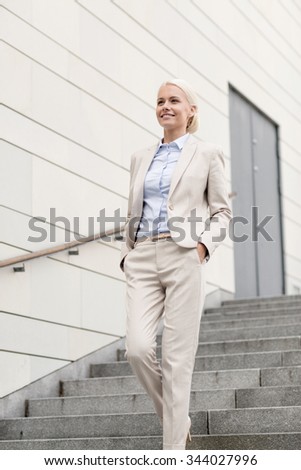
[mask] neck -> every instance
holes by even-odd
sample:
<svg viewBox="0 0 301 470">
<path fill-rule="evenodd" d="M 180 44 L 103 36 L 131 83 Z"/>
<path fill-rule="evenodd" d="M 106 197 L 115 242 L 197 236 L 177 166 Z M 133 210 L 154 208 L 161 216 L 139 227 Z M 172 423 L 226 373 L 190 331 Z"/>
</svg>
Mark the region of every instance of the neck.
<svg viewBox="0 0 301 470">
<path fill-rule="evenodd" d="M 172 142 L 180 137 L 181 137 L 187 133 L 186 129 L 184 130 L 170 130 L 164 129 L 164 134 L 163 143 L 168 143 Z"/>
</svg>

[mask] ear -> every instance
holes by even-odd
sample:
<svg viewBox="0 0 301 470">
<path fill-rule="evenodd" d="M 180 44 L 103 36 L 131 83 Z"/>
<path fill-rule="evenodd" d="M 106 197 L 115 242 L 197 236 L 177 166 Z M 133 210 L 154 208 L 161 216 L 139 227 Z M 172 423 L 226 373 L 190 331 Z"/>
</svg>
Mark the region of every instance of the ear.
<svg viewBox="0 0 301 470">
<path fill-rule="evenodd" d="M 196 105 L 192 105 L 191 104 L 190 109 L 189 117 L 193 117 L 196 113 L 197 111 L 197 107 Z"/>
</svg>

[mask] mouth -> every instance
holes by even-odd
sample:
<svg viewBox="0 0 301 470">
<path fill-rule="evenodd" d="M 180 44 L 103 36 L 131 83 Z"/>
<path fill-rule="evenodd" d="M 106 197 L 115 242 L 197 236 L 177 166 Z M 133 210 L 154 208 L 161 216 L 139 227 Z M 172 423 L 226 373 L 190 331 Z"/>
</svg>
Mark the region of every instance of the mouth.
<svg viewBox="0 0 301 470">
<path fill-rule="evenodd" d="M 174 117 L 174 114 L 165 113 L 161 115 L 161 118 L 168 117 Z"/>
</svg>

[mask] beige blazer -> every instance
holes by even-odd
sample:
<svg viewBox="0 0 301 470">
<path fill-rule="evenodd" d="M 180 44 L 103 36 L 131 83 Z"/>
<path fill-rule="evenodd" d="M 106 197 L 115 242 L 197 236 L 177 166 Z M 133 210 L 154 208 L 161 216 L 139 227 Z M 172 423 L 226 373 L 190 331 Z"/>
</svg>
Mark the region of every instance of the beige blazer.
<svg viewBox="0 0 301 470">
<path fill-rule="evenodd" d="M 196 247 L 200 236 L 200 241 L 206 245 L 209 254 L 204 262 L 207 262 L 216 248 L 218 247 L 225 237 L 232 214 L 226 185 L 224 155 L 221 147 L 211 143 L 198 141 L 191 133 L 183 147 L 172 175 L 170 189 L 167 202 L 168 221 L 171 235 L 173 239 L 178 245 L 189 248 Z M 123 272 L 124 257 L 133 249 L 135 237 L 142 214 L 143 204 L 144 179 L 157 149 L 158 143 L 148 148 L 135 152 L 131 158 L 128 209 L 123 242 L 122 241 L 120 267 Z M 195 218 L 194 223 L 190 218 Z"/>
</svg>

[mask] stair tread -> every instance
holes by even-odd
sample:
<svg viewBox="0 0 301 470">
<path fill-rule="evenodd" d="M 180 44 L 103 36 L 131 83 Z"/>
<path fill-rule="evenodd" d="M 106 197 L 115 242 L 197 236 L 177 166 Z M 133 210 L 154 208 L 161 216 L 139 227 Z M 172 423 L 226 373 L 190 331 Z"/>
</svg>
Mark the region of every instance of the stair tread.
<svg viewBox="0 0 301 470">
<path fill-rule="evenodd" d="M 273 306 L 257 306 L 253 305 L 249 308 L 244 307 L 236 305 L 237 306 L 226 306 L 210 308 L 204 310 L 202 317 L 207 318 L 211 316 L 216 314 L 225 315 L 238 314 L 246 316 L 248 315 L 252 316 L 253 314 L 260 313 L 264 313 L 268 314 L 270 313 L 277 314 L 286 312 L 289 314 L 299 314 L 301 306 L 301 302 L 299 302 L 294 305 L 280 305 L 276 307 L 272 305 Z"/>
<path fill-rule="evenodd" d="M 256 302 L 260 301 L 265 302 L 283 300 L 289 301 L 294 300 L 301 300 L 301 295 L 299 294 L 291 294 L 293 295 L 281 294 L 283 295 L 271 296 L 264 296 L 260 297 L 256 296 L 237 299 L 226 300 L 222 301 L 222 304 L 238 303 L 247 302 Z"/>
<path fill-rule="evenodd" d="M 262 323 L 271 321 L 276 322 L 275 325 L 279 322 L 280 325 L 285 324 L 284 322 L 289 321 L 289 319 L 296 321 L 300 320 L 301 323 L 301 312 L 297 314 L 287 315 L 271 315 L 263 316 L 259 318 L 255 317 L 247 318 L 230 319 L 226 316 L 222 317 L 220 321 L 212 321 L 209 318 L 205 321 L 201 321 L 201 326 L 205 326 L 209 325 L 210 326 L 217 325 L 220 323 L 227 325 L 237 324 L 241 324 L 249 322 L 251 325 L 257 323 L 262 322 Z M 286 324 L 291 325 L 292 321 Z"/>
<path fill-rule="evenodd" d="M 196 357 L 196 369 L 193 373 L 191 409 L 193 442 L 188 444 L 188 449 L 222 448 L 226 449 L 301 448 L 301 362 L 301 322 L 301 296 L 282 296 L 225 301 L 220 308 L 206 309 L 201 318 L 200 340 Z M 34 398 L 27 399 L 29 417 L 1 418 L 0 423 L 2 438 L 9 435 L 11 439 L 0 439 L 0 448 L 23 448 L 118 449 L 162 449 L 162 429 L 154 410 L 149 407 L 147 393 L 139 388 L 136 376 L 117 373 L 129 372 L 127 360 L 91 364 L 91 370 L 100 375 L 101 367 L 114 368 L 110 373 L 115 375 L 88 377 L 61 381 L 65 396 Z M 134 397 L 135 406 L 130 409 Z M 158 356 L 162 347 L 158 346 Z M 119 349 L 119 355 L 125 350 Z"/>
<path fill-rule="evenodd" d="M 125 437 L 100 437 L 82 438 L 40 439 L 32 440 L 28 439 L 18 440 L 6 440 L 0 441 L 0 449 L 16 449 L 65 450 L 76 450 L 80 449 L 95 450 L 125 449 L 128 450 L 158 450 L 162 449 L 162 436 L 144 435 L 145 436 Z M 235 450 L 284 449 L 299 449 L 301 442 L 301 432 L 268 432 L 270 433 L 220 434 L 211 435 L 203 434 L 192 434 L 192 442 L 188 443 L 187 449 L 196 450 L 203 449 Z"/>
<path fill-rule="evenodd" d="M 211 358 L 230 357 L 245 356 L 252 355 L 256 355 L 277 354 L 297 352 L 301 352 L 301 349 L 288 349 L 290 350 L 260 351 L 256 352 L 234 353 L 217 354 L 211 355 L 198 355 L 194 358 L 196 359 Z M 121 361 L 113 361 L 100 363 L 96 363 L 90 364 L 93 366 L 98 366 L 107 365 L 128 364 L 128 361 L 123 361 L 119 360 Z"/>
<path fill-rule="evenodd" d="M 288 339 L 295 338 L 300 339 L 301 335 L 296 335 L 288 336 L 287 335 L 283 336 L 270 337 L 256 338 L 240 339 L 220 340 L 214 341 L 210 341 L 199 343 L 200 344 L 204 345 L 208 344 L 223 343 L 233 343 L 255 341 L 264 341 L 268 340 L 268 341 L 284 339 Z M 158 346 L 159 349 L 162 346 Z"/>
<path fill-rule="evenodd" d="M 90 419 L 101 418 L 108 420 L 111 416 L 120 417 L 128 417 L 137 419 L 139 416 L 143 417 L 148 416 L 157 418 L 155 411 L 144 411 L 140 412 L 131 413 L 133 412 L 111 413 L 107 413 L 74 415 L 60 416 L 42 416 L 22 417 L 0 418 L 0 423 L 16 422 L 20 421 L 26 423 L 30 421 L 35 422 L 44 420 L 48 421 L 53 420 L 81 420 L 84 418 Z M 190 411 L 190 415 L 198 415 L 206 413 L 213 414 L 224 413 L 233 413 L 240 414 L 253 412 L 258 414 L 266 412 L 280 411 L 284 409 L 301 411 L 301 405 L 290 405 L 288 406 L 259 407 L 239 408 L 208 410 L 204 410 Z"/>
<path fill-rule="evenodd" d="M 194 374 L 206 374 L 227 373 L 232 372 L 251 371 L 255 370 L 284 369 L 301 369 L 301 365 L 293 365 L 291 366 L 280 366 L 260 368 L 244 369 L 245 368 L 239 369 L 227 369 L 203 371 L 196 371 L 192 373 Z M 63 383 L 78 382 L 83 382 L 99 380 L 112 380 L 117 379 L 115 380 L 123 379 L 132 378 L 136 376 L 133 374 L 131 375 L 118 376 L 102 377 L 90 377 L 81 379 L 69 380 L 64 380 Z"/>
<path fill-rule="evenodd" d="M 135 395 L 140 395 L 147 396 L 146 392 L 136 392 L 132 393 L 100 394 L 85 396 L 86 395 L 78 396 L 66 396 L 54 397 L 52 396 L 40 398 L 34 398 L 27 400 L 30 402 L 39 401 L 58 400 L 71 400 L 69 401 L 80 399 L 100 398 L 109 397 L 123 397 Z M 264 387 L 260 386 L 256 387 L 240 388 L 235 387 L 231 388 L 217 389 L 216 390 L 208 389 L 196 390 L 192 389 L 191 392 L 201 392 L 199 393 L 208 392 L 217 392 L 215 393 L 226 391 L 243 391 L 254 390 L 265 391 L 268 389 L 275 389 L 275 390 L 279 389 L 279 391 L 285 389 L 289 390 L 292 389 L 301 389 L 301 383 L 300 385 L 266 386 Z"/>
</svg>

